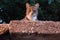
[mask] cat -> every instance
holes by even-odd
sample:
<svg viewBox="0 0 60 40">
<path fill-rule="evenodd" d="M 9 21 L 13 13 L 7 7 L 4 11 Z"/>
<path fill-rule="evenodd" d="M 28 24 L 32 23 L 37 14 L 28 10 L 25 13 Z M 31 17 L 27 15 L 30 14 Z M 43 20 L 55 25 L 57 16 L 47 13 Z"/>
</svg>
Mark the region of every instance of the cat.
<svg viewBox="0 0 60 40">
<path fill-rule="evenodd" d="M 37 17 L 38 15 L 39 3 L 37 3 L 33 6 L 32 6 L 28 3 L 26 3 L 26 15 L 24 19 L 25 21 L 25 19 L 29 21 L 37 21 L 39 19 Z"/>
</svg>

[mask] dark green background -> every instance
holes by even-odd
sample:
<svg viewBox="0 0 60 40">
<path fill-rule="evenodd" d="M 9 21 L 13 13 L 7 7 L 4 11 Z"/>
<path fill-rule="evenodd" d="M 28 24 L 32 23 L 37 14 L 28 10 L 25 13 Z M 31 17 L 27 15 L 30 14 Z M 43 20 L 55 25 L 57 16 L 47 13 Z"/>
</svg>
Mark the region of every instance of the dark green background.
<svg viewBox="0 0 60 40">
<path fill-rule="evenodd" d="M 26 7 L 25 6 L 26 2 L 30 3 L 30 5 L 35 5 L 33 4 L 39 3 L 40 5 L 40 7 L 38 11 L 39 11 L 38 19 L 44 21 L 42 20 L 47 21 L 47 20 L 50 21 L 60 21 L 60 0 L 0 0 L 0 9 L 1 7 L 3 11 L 1 12 L 0 10 L 0 18 L 4 20 L 2 21 L 6 21 L 4 22 L 8 23 L 12 20 L 20 20 L 24 18 L 25 17 Z"/>
</svg>

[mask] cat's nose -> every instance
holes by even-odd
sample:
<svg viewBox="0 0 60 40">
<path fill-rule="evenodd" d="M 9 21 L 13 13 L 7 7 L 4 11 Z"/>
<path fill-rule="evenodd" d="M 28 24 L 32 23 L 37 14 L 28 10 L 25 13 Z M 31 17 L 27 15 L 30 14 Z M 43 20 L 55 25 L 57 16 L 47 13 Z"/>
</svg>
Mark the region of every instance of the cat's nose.
<svg viewBox="0 0 60 40">
<path fill-rule="evenodd" d="M 37 12 L 35 10 L 32 12 Z"/>
</svg>

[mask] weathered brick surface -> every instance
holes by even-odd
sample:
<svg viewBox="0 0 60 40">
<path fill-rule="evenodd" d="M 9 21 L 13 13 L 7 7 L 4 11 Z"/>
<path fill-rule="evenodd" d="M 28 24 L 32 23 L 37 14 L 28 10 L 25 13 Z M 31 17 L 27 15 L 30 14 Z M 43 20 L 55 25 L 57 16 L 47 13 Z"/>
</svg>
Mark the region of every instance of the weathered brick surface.
<svg viewBox="0 0 60 40">
<path fill-rule="evenodd" d="M 16 21 L 12 21 L 8 24 L 0 24 L 0 40 L 60 40 L 60 22 L 46 21 L 35 21 L 37 22 L 29 21 L 24 21 L 14 20 Z M 8 29 L 9 31 L 9 32 L 5 34 L 5 33 Z M 10 32 L 10 36 L 9 34 Z M 3 34 L 4 34 L 4 35 L 3 36 Z"/>
<path fill-rule="evenodd" d="M 0 24 L 0 40 L 9 40 L 9 31 L 8 33 L 9 28 L 9 24 Z"/>
<path fill-rule="evenodd" d="M 0 24 L 0 35 L 4 34 L 8 29 L 9 31 L 9 26 L 8 28 L 9 24 Z"/>
<path fill-rule="evenodd" d="M 60 40 L 60 37 L 59 39 L 60 35 L 60 22 L 46 21 L 35 21 L 37 22 L 27 21 L 28 22 L 24 21 L 20 21 L 16 20 L 18 21 L 11 21 L 9 25 L 10 26 L 9 31 L 10 29 L 11 39 L 14 40 Z"/>
<path fill-rule="evenodd" d="M 35 21 L 37 22 L 26 21 L 28 22 L 22 21 L 23 22 L 19 21 L 14 21 L 10 22 L 10 26 L 9 24 L 10 28 L 10 32 L 12 33 L 17 32 L 21 32 L 25 33 L 23 32 L 28 33 L 32 33 L 37 32 L 38 34 L 43 33 L 47 34 L 46 33 L 48 34 L 59 33 L 60 33 L 60 22 L 47 21 Z"/>
</svg>

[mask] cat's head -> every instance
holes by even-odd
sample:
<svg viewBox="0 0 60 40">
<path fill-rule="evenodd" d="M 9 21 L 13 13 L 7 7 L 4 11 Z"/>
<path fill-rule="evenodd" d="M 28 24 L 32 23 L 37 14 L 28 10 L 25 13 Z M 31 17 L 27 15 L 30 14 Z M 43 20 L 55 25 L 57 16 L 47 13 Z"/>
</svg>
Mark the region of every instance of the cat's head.
<svg viewBox="0 0 60 40">
<path fill-rule="evenodd" d="M 39 4 L 40 3 L 37 3 L 33 6 L 32 6 L 28 3 L 26 3 L 26 15 L 29 20 L 33 20 L 33 21 L 37 19 L 38 12 Z"/>
<path fill-rule="evenodd" d="M 31 11 L 32 15 L 34 13 L 39 9 L 39 3 L 37 3 L 33 6 L 32 6 L 28 3 L 26 3 L 26 14 L 30 14 Z"/>
</svg>

